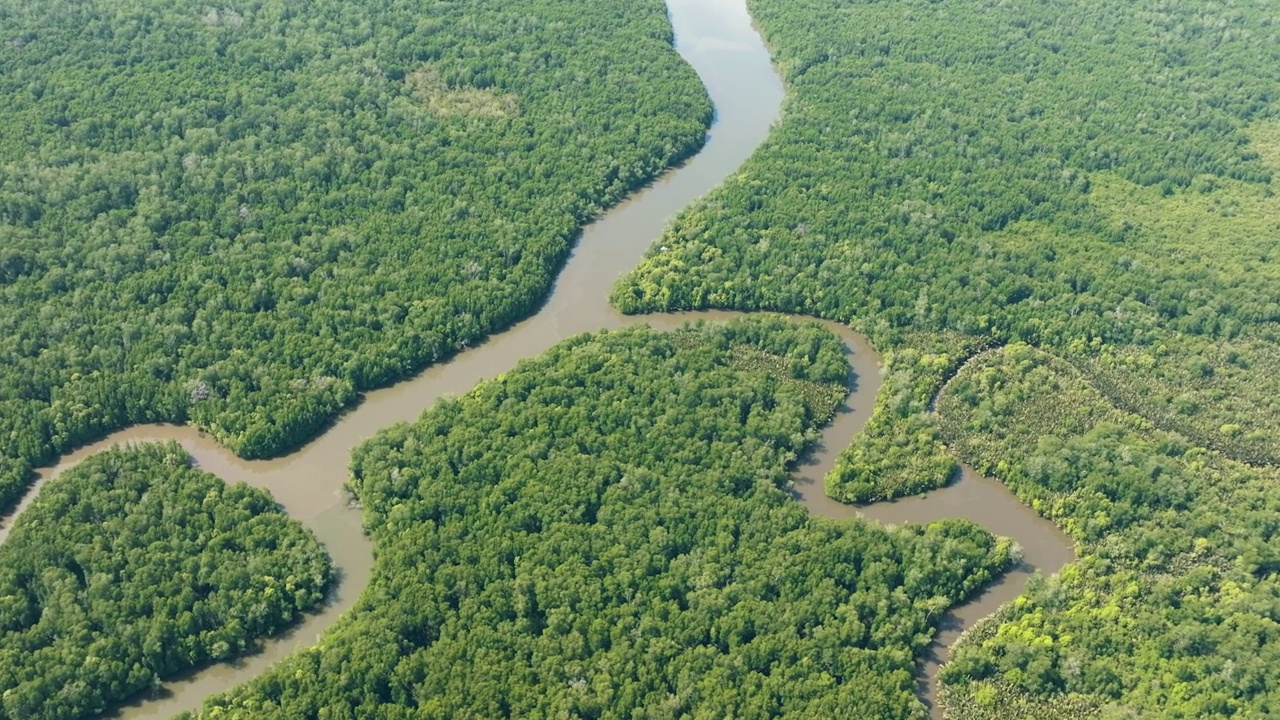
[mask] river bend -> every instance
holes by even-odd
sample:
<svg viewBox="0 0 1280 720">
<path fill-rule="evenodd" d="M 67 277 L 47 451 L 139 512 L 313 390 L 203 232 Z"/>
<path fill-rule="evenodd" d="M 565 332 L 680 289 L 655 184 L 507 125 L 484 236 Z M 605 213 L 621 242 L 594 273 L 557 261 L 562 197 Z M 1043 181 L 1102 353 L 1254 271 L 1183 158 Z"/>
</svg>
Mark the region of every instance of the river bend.
<svg viewBox="0 0 1280 720">
<path fill-rule="evenodd" d="M 268 461 L 244 461 L 191 427 L 156 425 L 131 427 L 64 457 L 55 466 L 44 469 L 16 512 L 28 506 L 38 487 L 88 456 L 116 444 L 175 439 L 189 451 L 199 467 L 232 482 L 243 481 L 269 490 L 288 513 L 312 529 L 329 552 L 338 571 L 338 582 L 326 605 L 284 634 L 265 641 L 260 652 L 231 663 L 211 666 L 167 683 L 153 695 L 120 709 L 118 718 L 156 718 L 199 707 L 205 698 L 256 676 L 285 655 L 312 644 L 354 602 L 369 581 L 373 558 L 371 541 L 362 533 L 360 511 L 350 508 L 343 491 L 351 450 L 382 428 L 397 422 L 413 421 L 443 395 L 462 395 L 482 380 L 510 370 L 521 359 L 537 356 L 558 342 L 581 333 L 644 323 L 670 330 L 693 318 L 726 319 L 739 314 L 721 312 L 625 317 L 608 305 L 608 292 L 621 274 L 635 267 L 675 214 L 731 175 L 766 138 L 782 107 L 785 91 L 743 0 L 666 0 L 678 50 L 703 81 L 717 111 L 705 145 L 698 154 L 586 228 L 539 313 L 409 380 L 371 393 L 307 445 L 286 456 Z M 849 397 L 794 477 L 794 494 L 814 515 L 835 518 L 860 516 L 886 523 L 925 522 L 945 518 L 968 518 L 1022 545 L 1024 562 L 968 601 L 952 609 L 920 664 L 920 695 L 935 718 L 942 715 L 935 705 L 937 669 L 957 634 L 1020 593 L 1032 571 L 1052 574 L 1074 558 L 1072 543 L 1054 526 L 1011 496 L 1004 486 L 965 467 L 956 482 L 927 496 L 857 508 L 837 503 L 823 493 L 822 479 L 838 453 L 868 421 L 880 383 L 880 358 L 863 336 L 835 323 L 825 323 L 844 339 L 856 378 Z M 7 535 L 9 522 L 0 529 L 0 541 Z"/>
</svg>

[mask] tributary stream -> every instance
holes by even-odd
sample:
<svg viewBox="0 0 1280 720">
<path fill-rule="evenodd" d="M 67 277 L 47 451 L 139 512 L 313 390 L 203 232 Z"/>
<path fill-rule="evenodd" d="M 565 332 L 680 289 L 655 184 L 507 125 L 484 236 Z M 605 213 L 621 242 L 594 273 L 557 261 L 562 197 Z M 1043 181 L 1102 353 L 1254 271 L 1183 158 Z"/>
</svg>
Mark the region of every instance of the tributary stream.
<svg viewBox="0 0 1280 720">
<path fill-rule="evenodd" d="M 350 508 L 342 490 L 352 449 L 388 424 L 414 420 L 442 395 L 462 395 L 479 382 L 510 370 L 521 359 L 537 356 L 556 343 L 580 333 L 643 323 L 670 330 L 694 318 L 727 319 L 737 313 L 674 314 L 626 317 L 613 310 L 606 297 L 620 275 L 636 266 L 675 214 L 730 176 L 765 139 L 783 107 L 784 89 L 742 0 L 667 0 L 678 52 L 697 70 L 717 110 L 705 147 L 694 157 L 588 226 L 538 314 L 406 382 L 371 393 L 311 442 L 288 456 L 268 461 L 242 461 L 208 437 L 189 427 L 152 425 L 129 428 L 63 458 L 56 466 L 45 470 L 18 510 L 29 503 L 39 485 L 90 455 L 118 443 L 177 439 L 191 454 L 199 467 L 232 482 L 241 481 L 270 490 L 288 513 L 311 528 L 328 549 L 339 572 L 339 581 L 327 604 L 284 635 L 265 641 L 261 651 L 233 663 L 211 666 L 174 681 L 116 713 L 123 718 L 156 718 L 199 707 L 206 697 L 251 679 L 285 655 L 309 645 L 353 604 L 368 582 L 373 561 L 371 542 L 362 534 L 360 511 Z M 973 519 L 994 533 L 1015 539 L 1023 547 L 1023 564 L 944 617 L 941 630 L 920 665 L 920 694 L 935 716 L 936 671 L 959 632 L 1019 594 L 1031 572 L 1054 573 L 1074 558 L 1072 545 L 1060 531 L 1017 500 L 999 483 L 965 468 L 956 482 L 927 496 L 857 508 L 831 501 L 822 491 L 822 477 L 868 419 L 880 384 L 880 358 L 863 336 L 835 323 L 827 323 L 846 342 L 856 378 L 847 402 L 795 476 L 795 495 L 814 515 L 838 518 L 862 516 L 887 523 L 924 522 L 953 517 Z"/>
</svg>

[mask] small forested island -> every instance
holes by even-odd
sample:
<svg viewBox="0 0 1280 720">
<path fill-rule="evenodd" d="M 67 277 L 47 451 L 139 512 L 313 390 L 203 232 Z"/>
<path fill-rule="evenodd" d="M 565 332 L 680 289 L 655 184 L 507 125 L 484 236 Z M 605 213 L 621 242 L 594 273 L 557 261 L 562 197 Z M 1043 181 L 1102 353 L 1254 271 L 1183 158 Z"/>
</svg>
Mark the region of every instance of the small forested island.
<svg viewBox="0 0 1280 720">
<path fill-rule="evenodd" d="M 1059 578 L 1047 580 L 970 636 L 947 673 L 946 711 L 954 718 L 1062 717 L 1266 717 L 1280 712 L 1274 693 L 1280 642 L 1278 507 L 1270 499 L 1280 458 L 1280 271 L 1277 179 L 1280 166 L 1280 56 L 1274 3 L 1136 0 L 1121 11 L 1102 1 L 969 0 L 925 1 L 748 0 L 789 88 L 783 120 L 761 150 L 725 185 L 686 211 L 612 297 L 628 312 L 706 308 L 799 312 L 844 321 L 867 332 L 885 354 L 888 373 L 873 418 L 826 480 L 831 496 L 862 503 L 927 491 L 953 478 L 958 456 L 993 474 L 1078 540 L 1082 559 Z"/>
<path fill-rule="evenodd" d="M 185 670 L 243 654 L 259 638 L 279 632 L 323 599 L 333 577 L 329 558 L 313 535 L 279 510 L 267 492 L 233 484 L 191 467 L 186 451 L 175 443 L 143 445 L 96 454 L 44 486 L 30 507 L 21 514 L 0 548 L 0 719 L 93 717 Z"/>
<path fill-rule="evenodd" d="M 661 0 L 414 3 L 406 0 L 230 3 L 130 0 L 100 4 L 50 0 L 0 0 L 0 336 L 0 511 L 8 511 L 30 481 L 32 467 L 125 425 L 161 421 L 194 423 L 243 457 L 274 456 L 305 441 L 361 391 L 400 379 L 535 310 L 583 222 L 700 146 L 712 112 L 703 87 L 673 51 Z"/>
<path fill-rule="evenodd" d="M 857 504 L 931 493 L 972 463 L 1074 539 L 1079 559 L 966 632 L 941 676 L 940 710 L 955 720 L 1267 717 L 1280 714 L 1280 206 L 1280 15 L 1270 0 L 1133 0 L 1123 6 L 1096 0 L 748 0 L 788 90 L 772 136 L 723 186 L 686 209 L 610 298 L 626 314 L 713 308 L 804 314 L 846 323 L 870 335 L 887 365 L 873 414 L 825 480 L 831 497 Z M 41 464 L 131 423 L 192 423 L 244 458 L 274 457 L 314 437 L 364 390 L 402 379 L 537 310 L 582 224 L 702 146 L 714 112 L 694 72 L 675 55 L 662 1 L 253 2 L 0 0 L 0 507 L 11 510 Z M 894 527 L 814 519 L 788 494 L 788 474 L 846 395 L 849 372 L 839 340 L 820 326 L 767 315 L 664 333 L 643 326 L 576 337 L 358 447 L 349 486 L 377 548 L 372 584 L 320 642 L 205 703 L 197 717 L 670 717 L 921 718 L 916 664 L 948 610 L 1017 562 L 1013 544 L 966 520 Z M 320 601 L 335 573 L 321 546 L 265 494 L 194 469 L 178 444 L 109 450 L 48 483 L 0 547 L 0 719 L 96 715 L 186 669 L 237 656 Z"/>
<path fill-rule="evenodd" d="M 999 574 L 1009 560 L 1010 545 L 965 520 L 899 527 L 814 520 L 784 491 L 788 469 L 843 398 L 848 374 L 839 339 L 819 325 L 755 318 L 664 333 L 642 327 L 575 338 L 454 400 L 438 404 L 413 425 L 394 426 L 358 449 L 351 482 L 378 548 L 373 580 L 356 609 L 337 623 L 318 647 L 296 654 L 255 681 L 208 701 L 200 717 L 727 717 L 918 717 L 913 663 L 946 608 Z"/>
<path fill-rule="evenodd" d="M 1213 2 L 1139 2 L 1122 14 L 1095 0 L 1046 5 L 1034 1 L 858 2 L 752 0 L 751 6 L 776 54 L 790 91 L 784 122 L 733 181 L 687 212 L 615 296 L 618 306 L 631 311 L 713 307 L 787 310 L 852 321 L 870 333 L 900 376 L 883 399 L 886 410 L 851 453 L 830 489 L 839 497 L 861 501 L 918 490 L 946 479 L 947 462 L 915 485 L 897 484 L 903 454 L 922 466 L 932 446 L 912 424 L 947 371 L 980 343 L 1017 339 L 1053 349 L 1095 374 L 1112 402 L 1149 416 L 1199 442 L 1254 464 L 1280 462 L 1275 366 L 1280 294 L 1274 250 L 1279 210 L 1272 180 L 1280 162 L 1280 126 L 1274 103 L 1280 91 L 1280 49 L 1271 41 L 1272 5 L 1255 1 L 1224 8 Z M 916 445 L 910 454 L 890 450 L 902 440 Z M 919 354 L 937 356 L 937 363 L 919 363 Z"/>
</svg>

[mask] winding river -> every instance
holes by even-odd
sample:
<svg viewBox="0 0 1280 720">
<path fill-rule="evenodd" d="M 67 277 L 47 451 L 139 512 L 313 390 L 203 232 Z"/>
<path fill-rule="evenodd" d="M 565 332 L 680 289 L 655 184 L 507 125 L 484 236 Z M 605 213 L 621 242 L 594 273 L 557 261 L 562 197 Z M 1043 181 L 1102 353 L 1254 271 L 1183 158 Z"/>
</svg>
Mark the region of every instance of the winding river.
<svg viewBox="0 0 1280 720">
<path fill-rule="evenodd" d="M 153 694 L 117 712 L 119 718 L 156 718 L 199 707 L 206 697 L 250 679 L 287 654 L 315 643 L 320 633 L 351 607 L 369 580 L 373 558 L 371 542 L 362 534 L 360 511 L 349 508 L 342 490 L 351 450 L 381 428 L 400 421 L 413 421 L 441 395 L 462 395 L 480 381 L 510 370 L 520 359 L 538 355 L 556 343 L 579 333 L 643 323 L 670 330 L 693 318 L 726 319 L 737 313 L 706 313 L 624 317 L 611 308 L 606 296 L 619 276 L 636 265 L 673 216 L 733 173 L 767 136 L 782 107 L 784 89 L 742 0 L 667 0 L 677 49 L 703 80 L 717 111 L 705 146 L 694 158 L 588 226 L 538 314 L 406 382 L 371 393 L 312 442 L 288 456 L 268 461 L 244 461 L 190 427 L 157 425 L 132 427 L 62 458 L 56 466 L 45 469 L 17 512 L 28 504 L 40 485 L 92 454 L 115 444 L 156 440 L 177 440 L 191 453 L 198 466 L 231 482 L 240 481 L 268 489 L 288 513 L 311 528 L 328 549 L 339 572 L 339 581 L 327 604 L 284 635 L 266 641 L 260 652 L 233 663 L 213 666 L 167 683 Z M 920 666 L 920 696 L 936 718 L 942 714 L 934 705 L 936 673 L 948 648 L 962 630 L 1017 595 L 1033 571 L 1052 574 L 1074 558 L 1072 544 L 1060 531 L 1014 498 L 1001 484 L 965 468 L 954 484 L 923 497 L 857 508 L 833 502 L 822 492 L 822 480 L 838 453 L 867 421 L 880 385 L 880 358 L 864 337 L 836 323 L 826 324 L 846 342 L 856 379 L 845 405 L 823 432 L 818 446 L 794 476 L 794 494 L 815 515 L 839 518 L 862 516 L 886 523 L 923 522 L 952 517 L 971 518 L 996 534 L 1012 537 L 1024 548 L 1024 563 L 948 614 Z M 8 534 L 8 521 L 0 531 L 0 541 Z"/>
</svg>

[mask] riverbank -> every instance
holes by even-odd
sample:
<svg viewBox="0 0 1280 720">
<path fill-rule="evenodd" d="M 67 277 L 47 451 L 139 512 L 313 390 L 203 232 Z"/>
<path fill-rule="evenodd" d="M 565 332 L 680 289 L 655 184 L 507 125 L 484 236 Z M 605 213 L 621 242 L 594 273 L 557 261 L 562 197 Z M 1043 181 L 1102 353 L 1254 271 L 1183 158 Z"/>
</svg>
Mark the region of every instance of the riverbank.
<svg viewBox="0 0 1280 720">
<path fill-rule="evenodd" d="M 538 314 L 406 382 L 368 394 L 360 405 L 340 417 L 324 433 L 293 454 L 268 461 L 245 461 L 190 427 L 136 426 L 69 455 L 43 472 L 21 507 L 27 504 L 40 485 L 91 454 L 120 443 L 166 440 L 181 442 L 201 468 L 232 482 L 241 481 L 270 490 L 287 513 L 309 526 L 330 551 L 340 582 L 323 610 L 284 635 L 264 642 L 261 652 L 230 664 L 213 666 L 164 685 L 154 696 L 125 708 L 117 716 L 129 718 L 163 717 L 198 707 L 206 697 L 258 675 L 277 659 L 310 644 L 353 604 L 369 580 L 373 559 L 371 542 L 362 533 L 359 511 L 349 507 L 344 489 L 351 450 L 384 426 L 413 420 L 442 396 L 463 394 L 481 380 L 509 371 L 520 359 L 539 355 L 557 342 L 580 333 L 644 323 L 668 330 L 694 319 L 725 320 L 741 314 L 724 312 L 624 317 L 608 305 L 608 294 L 618 276 L 635 266 L 675 214 L 733 173 L 767 136 L 780 110 L 784 90 L 742 0 L 671 0 L 668 4 L 679 53 L 698 71 L 716 108 L 716 118 L 702 152 L 587 228 Z M 836 323 L 826 323 L 846 344 L 854 374 L 850 395 L 834 420 L 824 429 L 820 444 L 797 471 L 794 481 L 796 495 L 814 515 L 833 518 L 864 517 L 886 523 L 925 522 L 950 516 L 975 520 L 996 534 L 1015 538 L 1024 549 L 1024 564 L 944 617 L 941 630 L 922 665 L 921 696 L 931 706 L 943 651 L 960 631 L 1018 594 L 1033 570 L 1051 574 L 1071 559 L 1071 547 L 1062 534 L 1007 492 L 1002 485 L 966 469 L 955 484 L 926 496 L 862 508 L 841 505 L 824 496 L 821 481 L 838 453 L 867 422 L 880 386 L 879 357 L 864 336 Z"/>
</svg>

